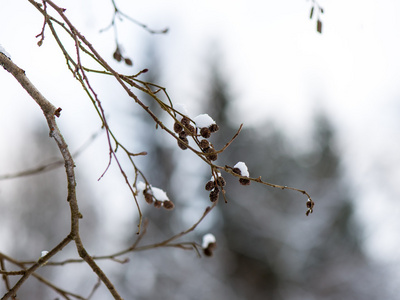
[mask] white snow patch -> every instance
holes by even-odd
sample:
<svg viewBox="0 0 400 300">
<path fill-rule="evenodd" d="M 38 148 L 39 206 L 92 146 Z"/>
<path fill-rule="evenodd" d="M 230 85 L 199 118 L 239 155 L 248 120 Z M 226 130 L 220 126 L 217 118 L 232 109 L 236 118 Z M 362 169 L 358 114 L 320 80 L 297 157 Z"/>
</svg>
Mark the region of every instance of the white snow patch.
<svg viewBox="0 0 400 300">
<path fill-rule="evenodd" d="M 240 169 L 241 173 L 242 176 L 249 177 L 249 174 L 248 169 L 245 163 L 243 162 L 239 162 L 233 167 L 236 168 Z"/>
<path fill-rule="evenodd" d="M 143 181 L 139 181 L 136 185 L 136 187 L 138 191 L 138 192 L 142 192 L 146 189 L 146 185 Z"/>
<path fill-rule="evenodd" d="M 186 105 L 185 105 L 181 103 L 176 103 L 174 106 L 175 109 L 179 112 L 186 116 L 188 116 L 188 111 Z"/>
<path fill-rule="evenodd" d="M 0 52 L 2 53 L 10 59 L 11 59 L 11 55 L 7 52 L 1 44 L 0 45 Z"/>
<path fill-rule="evenodd" d="M 216 239 L 214 235 L 210 233 L 209 233 L 205 235 L 204 234 L 202 241 L 202 248 L 206 249 L 209 245 L 209 244 L 217 242 L 216 241 Z"/>
<path fill-rule="evenodd" d="M 198 128 L 208 127 L 215 123 L 215 121 L 207 114 L 201 114 L 197 116 L 196 116 L 193 120 Z"/>
<path fill-rule="evenodd" d="M 159 188 L 155 187 L 151 187 L 152 192 L 154 197 L 158 200 L 161 201 L 165 201 L 169 200 L 168 196 L 167 196 L 166 192 Z"/>
<path fill-rule="evenodd" d="M 154 197 L 155 198 L 160 201 L 165 201 L 169 200 L 169 199 L 165 191 L 161 189 L 150 185 L 149 189 L 152 194 Z M 136 185 L 137 190 L 140 194 L 140 196 L 145 189 L 146 191 L 147 185 L 143 181 L 139 181 Z"/>
</svg>

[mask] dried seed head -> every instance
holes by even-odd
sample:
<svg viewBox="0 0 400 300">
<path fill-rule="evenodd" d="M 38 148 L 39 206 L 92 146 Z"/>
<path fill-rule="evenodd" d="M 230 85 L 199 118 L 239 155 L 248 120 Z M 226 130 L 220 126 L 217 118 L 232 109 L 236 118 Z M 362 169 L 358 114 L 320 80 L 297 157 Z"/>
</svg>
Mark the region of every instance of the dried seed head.
<svg viewBox="0 0 400 300">
<path fill-rule="evenodd" d="M 220 192 L 218 187 L 216 187 L 210 192 L 209 197 L 211 202 L 215 202 L 217 201 L 219 196 L 219 192 Z"/>
<path fill-rule="evenodd" d="M 199 145 L 201 149 L 205 149 L 209 148 L 210 144 L 208 140 L 204 139 L 202 139 L 199 144 Z"/>
<path fill-rule="evenodd" d="M 216 243 L 214 242 L 215 243 L 211 243 L 207 246 L 209 247 L 204 248 L 203 251 L 204 255 L 209 256 L 209 257 L 213 255 L 213 252 L 216 248 Z"/>
<path fill-rule="evenodd" d="M 213 252 L 216 248 L 216 240 L 214 235 L 210 233 L 209 233 L 203 236 L 202 246 L 203 250 L 203 251 L 206 256 L 212 256 Z"/>
<path fill-rule="evenodd" d="M 211 132 L 209 128 L 205 127 L 203 127 L 202 129 L 201 127 L 200 134 L 202 137 L 207 139 L 208 138 L 211 136 Z"/>
<path fill-rule="evenodd" d="M 207 154 L 207 159 L 211 160 L 209 161 L 213 161 L 217 160 L 218 156 L 218 154 L 217 154 L 215 149 L 210 147 L 210 148 L 207 149 L 206 152 L 208 155 Z"/>
<path fill-rule="evenodd" d="M 145 200 L 147 203 L 152 204 L 153 202 L 153 195 L 148 191 L 150 190 L 146 190 L 143 192 Z"/>
<path fill-rule="evenodd" d="M 219 126 L 218 125 L 214 123 L 215 124 L 213 124 L 208 127 L 211 133 L 213 133 L 219 130 Z"/>
<path fill-rule="evenodd" d="M 154 207 L 159 208 L 162 206 L 162 201 L 156 200 L 154 202 Z"/>
<path fill-rule="evenodd" d="M 132 66 L 133 64 L 132 60 L 128 58 L 125 58 L 125 64 L 129 66 Z"/>
<path fill-rule="evenodd" d="M 174 207 L 174 205 L 172 201 L 168 200 L 167 200 L 163 202 L 163 207 L 168 210 L 172 210 Z"/>
<path fill-rule="evenodd" d="M 174 132 L 176 133 L 180 133 L 183 129 L 183 128 L 180 123 L 176 122 L 174 124 Z"/>
<path fill-rule="evenodd" d="M 218 186 L 224 187 L 226 184 L 226 183 L 225 179 L 221 176 L 217 178 L 217 182 Z"/>
<path fill-rule="evenodd" d="M 250 180 L 246 178 L 240 178 L 239 181 L 241 185 L 250 185 Z"/>
<path fill-rule="evenodd" d="M 113 57 L 116 61 L 121 62 L 122 58 L 122 56 L 118 47 L 113 54 Z"/>
<path fill-rule="evenodd" d="M 189 118 L 184 116 L 181 121 L 182 125 L 186 126 L 190 124 L 190 119 Z"/>
<path fill-rule="evenodd" d="M 241 170 L 238 168 L 233 168 L 233 170 L 232 171 L 237 174 L 240 175 L 241 175 Z"/>
<path fill-rule="evenodd" d="M 179 131 L 179 138 L 182 139 L 186 138 L 187 137 L 187 133 L 185 131 L 181 131 L 180 133 Z"/>
<path fill-rule="evenodd" d="M 194 126 L 190 124 L 189 124 L 185 126 L 185 130 L 187 134 L 194 135 L 196 132 L 196 130 Z"/>
<path fill-rule="evenodd" d="M 312 208 L 313 207 L 313 203 L 311 201 L 307 201 L 306 204 L 307 208 Z"/>
<path fill-rule="evenodd" d="M 205 186 L 205 189 L 208 191 L 212 191 L 210 190 L 214 189 L 215 185 L 215 182 L 210 180 L 210 181 L 207 182 Z"/>
<path fill-rule="evenodd" d="M 186 144 L 188 144 L 188 142 L 189 142 L 187 138 L 185 137 L 186 138 L 182 138 L 178 139 L 178 145 L 182 150 L 186 150 L 188 148 Z"/>
</svg>

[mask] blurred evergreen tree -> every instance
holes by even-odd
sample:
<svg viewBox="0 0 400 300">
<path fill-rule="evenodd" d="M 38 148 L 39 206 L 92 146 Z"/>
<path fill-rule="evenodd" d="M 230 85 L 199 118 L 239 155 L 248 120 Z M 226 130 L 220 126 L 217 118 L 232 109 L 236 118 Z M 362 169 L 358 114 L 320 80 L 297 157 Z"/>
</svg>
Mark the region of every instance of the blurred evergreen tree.
<svg viewBox="0 0 400 300">
<path fill-rule="evenodd" d="M 224 162 L 232 166 L 239 161 L 245 161 L 253 178 L 263 175 L 263 180 L 278 184 L 305 188 L 313 197 L 316 202 L 315 213 L 307 218 L 303 213 L 305 201 L 296 193 L 268 188 L 255 184 L 249 186 L 241 186 L 235 179 L 227 177 L 227 190 L 228 204 L 219 203 L 223 221 L 222 231 L 215 234 L 222 236 L 223 246 L 227 248 L 223 255 L 229 257 L 229 261 L 224 260 L 220 267 L 225 270 L 220 281 L 228 281 L 240 299 L 377 299 L 379 282 L 382 283 L 363 252 L 360 241 L 361 232 L 357 225 L 354 214 L 354 205 L 341 169 L 339 153 L 335 148 L 335 133 L 327 118 L 321 114 L 316 117 L 313 147 L 308 153 L 298 153 L 294 144 L 285 139 L 284 135 L 271 124 L 264 124 L 252 129 L 244 129 L 238 138 L 223 155 Z M 218 65 L 213 65 L 211 69 L 207 110 L 215 118 L 219 126 L 232 134 L 237 130 L 227 116 L 227 109 L 232 99 L 229 94 L 229 88 L 218 70 Z M 214 142 L 223 146 L 228 136 L 224 134 L 216 134 Z"/>
</svg>

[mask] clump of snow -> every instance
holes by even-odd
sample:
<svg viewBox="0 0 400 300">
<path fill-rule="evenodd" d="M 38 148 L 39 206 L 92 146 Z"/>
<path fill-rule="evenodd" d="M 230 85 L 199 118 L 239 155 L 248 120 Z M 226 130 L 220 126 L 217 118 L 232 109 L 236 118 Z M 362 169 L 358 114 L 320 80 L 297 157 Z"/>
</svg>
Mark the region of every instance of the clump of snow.
<svg viewBox="0 0 400 300">
<path fill-rule="evenodd" d="M 193 120 L 198 128 L 202 128 L 212 126 L 210 125 L 217 123 L 207 114 L 201 114 L 197 116 L 193 119 Z"/>
<path fill-rule="evenodd" d="M 43 257 L 49 253 L 49 251 L 47 251 L 43 250 L 45 251 L 41 251 L 41 257 Z"/>
<path fill-rule="evenodd" d="M 240 169 L 241 173 L 242 176 L 249 177 L 249 174 L 248 169 L 245 163 L 243 162 L 239 162 L 233 167 L 236 168 Z"/>
<path fill-rule="evenodd" d="M 188 111 L 186 105 L 185 105 L 181 103 L 178 103 L 174 105 L 174 107 L 177 111 L 186 116 L 188 116 Z"/>
<path fill-rule="evenodd" d="M 220 177 L 221 177 L 221 172 L 217 171 L 217 178 Z M 210 181 L 214 181 L 214 176 L 211 176 Z"/>
<path fill-rule="evenodd" d="M 138 191 L 138 192 L 142 192 L 146 189 L 146 185 L 143 181 L 139 181 L 136 185 L 136 187 Z"/>
<path fill-rule="evenodd" d="M 155 187 L 151 187 L 151 190 L 153 194 L 154 198 L 155 198 L 160 201 L 165 201 L 169 200 L 168 196 L 167 196 L 166 192 L 159 188 Z"/>
<path fill-rule="evenodd" d="M 2 53 L 10 59 L 11 59 L 11 55 L 7 52 L 1 44 L 0 45 L 0 53 Z"/>
<path fill-rule="evenodd" d="M 169 200 L 169 199 L 165 191 L 161 189 L 150 185 L 149 187 L 149 191 L 154 197 L 156 199 L 160 201 L 165 201 Z M 136 184 L 137 192 L 139 192 L 141 196 L 145 190 L 146 190 L 147 186 L 143 181 L 140 181 Z"/>
<path fill-rule="evenodd" d="M 214 235 L 210 233 L 209 233 L 205 235 L 204 234 L 202 241 L 202 248 L 204 248 L 204 249 L 208 248 L 209 244 L 217 242 L 216 241 L 216 239 Z"/>
</svg>

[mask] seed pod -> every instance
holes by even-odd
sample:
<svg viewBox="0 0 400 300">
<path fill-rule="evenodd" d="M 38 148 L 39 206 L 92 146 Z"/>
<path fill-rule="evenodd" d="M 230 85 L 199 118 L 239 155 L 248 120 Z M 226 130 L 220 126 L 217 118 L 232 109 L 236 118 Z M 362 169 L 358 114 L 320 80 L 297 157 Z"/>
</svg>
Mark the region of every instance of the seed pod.
<svg viewBox="0 0 400 300">
<path fill-rule="evenodd" d="M 211 132 L 210 129 L 206 128 L 208 127 L 203 127 L 202 129 L 201 127 L 200 134 L 203 138 L 209 138 L 211 136 Z"/>
<path fill-rule="evenodd" d="M 144 193 L 144 197 L 146 202 L 150 204 L 154 203 L 153 202 L 153 195 L 147 190 L 146 190 L 142 193 Z"/>
<path fill-rule="evenodd" d="M 221 176 L 217 178 L 217 182 L 218 186 L 223 187 L 227 184 L 226 183 L 225 179 Z"/>
<path fill-rule="evenodd" d="M 118 47 L 113 54 L 113 57 L 116 61 L 121 62 L 122 58 L 122 56 Z"/>
<path fill-rule="evenodd" d="M 178 145 L 182 150 L 186 150 L 188 148 L 186 144 L 188 144 L 188 142 L 189 142 L 187 138 L 183 138 L 181 139 L 182 138 L 178 139 Z"/>
<path fill-rule="evenodd" d="M 219 126 L 218 125 L 214 123 L 215 124 L 213 124 L 208 127 L 211 133 L 213 133 L 219 130 Z"/>
<path fill-rule="evenodd" d="M 205 149 L 209 148 L 210 144 L 208 140 L 204 139 L 202 139 L 199 144 L 200 148 L 204 150 Z"/>
<path fill-rule="evenodd" d="M 125 58 L 125 64 L 129 66 L 132 66 L 133 64 L 132 60 L 128 58 Z"/>
<path fill-rule="evenodd" d="M 175 133 L 180 133 L 183 129 L 183 127 L 177 122 L 174 123 L 174 128 L 173 128 Z"/>
<path fill-rule="evenodd" d="M 213 252 L 216 248 L 216 244 L 215 242 L 213 243 L 209 243 L 207 247 L 203 249 L 203 253 L 207 256 L 212 256 L 213 254 Z"/>
<path fill-rule="evenodd" d="M 179 138 L 181 139 L 185 139 L 187 137 L 187 133 L 183 130 L 184 131 L 179 132 Z"/>
<path fill-rule="evenodd" d="M 167 200 L 163 202 L 163 207 L 168 210 L 172 210 L 174 207 L 174 203 L 172 201 L 168 200 Z"/>
<path fill-rule="evenodd" d="M 189 124 L 185 126 L 185 132 L 190 135 L 194 135 L 196 132 L 196 130 L 194 126 L 190 124 Z"/>
<path fill-rule="evenodd" d="M 238 168 L 233 168 L 233 170 L 232 171 L 237 174 L 240 175 L 241 175 L 241 170 Z"/>
<path fill-rule="evenodd" d="M 250 185 L 250 180 L 246 178 L 240 178 L 239 181 L 241 185 Z"/>
<path fill-rule="evenodd" d="M 154 205 L 154 207 L 159 208 L 162 206 L 162 202 L 158 200 L 155 200 Z"/>
<path fill-rule="evenodd" d="M 322 23 L 318 18 L 317 23 L 317 32 L 322 33 Z"/>
<path fill-rule="evenodd" d="M 207 158 L 208 160 L 213 161 L 217 160 L 218 156 L 218 154 L 217 154 L 215 149 L 210 147 L 210 149 L 209 147 L 206 151 L 207 155 L 208 153 Z"/>
<path fill-rule="evenodd" d="M 214 189 L 215 185 L 215 182 L 210 180 L 210 181 L 207 182 L 205 186 L 205 189 L 208 191 L 212 191 L 210 190 Z"/>
<path fill-rule="evenodd" d="M 186 117 L 183 117 L 181 121 L 182 125 L 186 126 L 190 124 L 190 119 Z"/>
<path fill-rule="evenodd" d="M 219 192 L 220 192 L 218 187 L 215 187 L 210 193 L 209 197 L 211 202 L 215 202 L 217 201 L 219 196 Z"/>
</svg>

